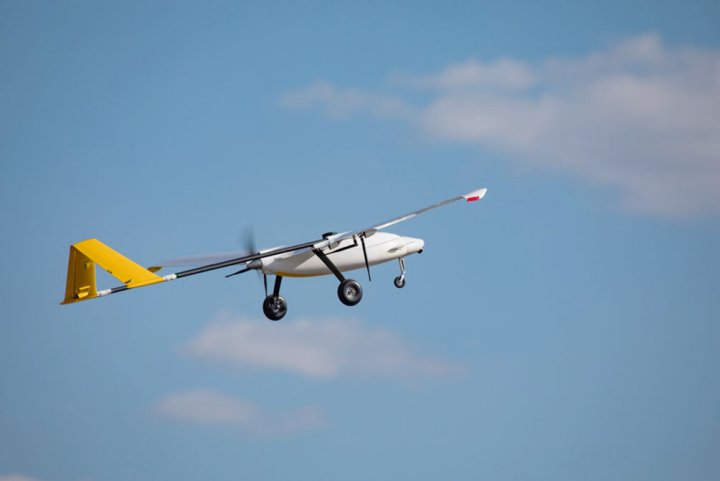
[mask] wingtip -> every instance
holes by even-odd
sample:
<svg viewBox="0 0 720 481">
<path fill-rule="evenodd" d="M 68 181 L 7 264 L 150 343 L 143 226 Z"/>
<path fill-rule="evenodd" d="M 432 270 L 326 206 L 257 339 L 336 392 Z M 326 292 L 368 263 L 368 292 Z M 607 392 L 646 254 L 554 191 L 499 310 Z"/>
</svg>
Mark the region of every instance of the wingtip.
<svg viewBox="0 0 720 481">
<path fill-rule="evenodd" d="M 483 188 L 476 190 L 467 194 L 463 196 L 467 202 L 472 202 L 477 201 L 483 198 L 487 192 L 487 188 Z"/>
</svg>

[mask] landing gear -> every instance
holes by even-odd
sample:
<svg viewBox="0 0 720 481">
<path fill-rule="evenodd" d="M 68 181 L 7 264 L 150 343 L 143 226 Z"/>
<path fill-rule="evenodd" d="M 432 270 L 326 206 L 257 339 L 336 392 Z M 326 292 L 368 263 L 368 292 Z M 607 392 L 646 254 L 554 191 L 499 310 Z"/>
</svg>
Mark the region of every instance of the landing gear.
<svg viewBox="0 0 720 481">
<path fill-rule="evenodd" d="M 283 318 L 287 312 L 287 304 L 284 298 L 280 294 L 280 288 L 282 281 L 282 276 L 276 276 L 272 294 L 266 297 L 263 303 L 263 312 L 267 318 L 273 321 L 277 321 Z M 264 275 L 265 285 L 267 290 L 267 279 Z"/>
<path fill-rule="evenodd" d="M 403 288 L 406 284 L 405 279 L 405 267 L 403 258 L 399 258 L 399 263 L 401 272 L 400 276 L 395 277 L 394 282 L 395 287 L 399 288 Z"/>
<path fill-rule="evenodd" d="M 348 306 L 353 306 L 359 303 L 362 298 L 363 291 L 361 285 L 356 281 L 352 279 L 345 279 L 340 284 L 338 288 L 338 297 L 342 303 Z"/>
<path fill-rule="evenodd" d="M 270 295 L 265 298 L 263 305 L 263 312 L 267 318 L 273 321 L 277 321 L 281 319 L 286 315 L 287 311 L 287 304 L 285 300 L 282 296 L 276 296 Z"/>
<path fill-rule="evenodd" d="M 347 306 L 355 306 L 362 300 L 363 294 L 363 290 L 361 284 L 357 281 L 353 279 L 346 279 L 334 263 L 329 259 L 327 254 L 318 249 L 311 250 L 327 267 L 336 277 L 339 281 L 339 285 L 337 289 L 337 294 L 340 302 Z M 263 272 L 263 278 L 266 296 L 263 302 L 263 311 L 266 317 L 273 321 L 277 321 L 283 318 L 287 312 L 287 302 L 280 294 L 280 289 L 282 281 L 282 276 L 276 274 L 272 293 L 268 295 L 268 290 L 267 273 Z M 400 270 L 400 275 L 394 278 L 394 284 L 396 288 L 404 288 L 406 284 L 406 273 L 404 259 L 398 258 Z M 367 261 L 365 265 L 369 265 Z"/>
<path fill-rule="evenodd" d="M 357 304 L 361 301 L 363 292 L 360 283 L 352 279 L 346 279 L 325 253 L 318 249 L 313 249 L 313 253 L 321 260 L 336 277 L 340 282 L 337 293 L 339 299 L 344 305 L 353 306 Z"/>
</svg>

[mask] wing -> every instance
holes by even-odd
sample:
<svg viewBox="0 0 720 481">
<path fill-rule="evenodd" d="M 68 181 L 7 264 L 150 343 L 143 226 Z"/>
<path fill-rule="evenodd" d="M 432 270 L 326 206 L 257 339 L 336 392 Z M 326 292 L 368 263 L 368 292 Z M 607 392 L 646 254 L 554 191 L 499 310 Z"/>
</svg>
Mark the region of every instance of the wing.
<svg viewBox="0 0 720 481">
<path fill-rule="evenodd" d="M 287 247 L 281 247 L 259 251 L 258 253 L 245 253 L 245 255 L 235 256 L 231 253 L 212 254 L 205 256 L 194 256 L 176 259 L 159 264 L 158 268 L 173 265 L 183 266 L 192 265 L 200 265 L 200 267 L 177 273 L 178 278 L 225 267 L 247 263 L 260 259 L 286 253 L 315 249 L 322 249 L 330 245 L 335 245 L 341 241 L 359 235 L 366 237 L 373 235 L 377 231 L 410 219 L 429 211 L 464 199 L 468 202 L 480 200 L 485 196 L 487 189 L 482 188 L 463 195 L 460 195 L 444 200 L 423 208 L 367 228 L 328 236 L 324 239 L 308 242 Z M 201 262 L 202 258 L 211 264 Z M 156 267 L 150 267 L 151 271 Z"/>
<path fill-rule="evenodd" d="M 277 255 L 299 251 L 306 249 L 311 248 L 320 241 L 316 240 L 295 245 L 264 250 L 259 252 L 239 257 L 222 260 L 214 263 L 179 272 L 173 275 L 177 278 L 184 277 L 222 268 L 242 264 L 248 264 L 253 261 Z"/>
<path fill-rule="evenodd" d="M 240 251 L 234 251 L 201 255 L 179 257 L 155 263 L 150 267 L 147 268 L 152 272 L 156 272 L 166 267 L 182 267 L 199 266 L 211 264 L 239 258 L 252 254 L 252 252 L 245 250 Z"/>
<path fill-rule="evenodd" d="M 450 204 L 463 199 L 469 202 L 477 201 L 483 198 L 487 192 L 487 188 L 481 188 L 466 194 L 457 196 L 444 200 L 423 208 L 386 221 L 373 226 L 358 230 L 343 233 L 332 236 L 314 245 L 315 248 L 323 248 L 329 245 L 334 245 L 343 240 L 357 236 L 369 237 L 378 231 L 413 218 L 427 212 Z"/>
</svg>

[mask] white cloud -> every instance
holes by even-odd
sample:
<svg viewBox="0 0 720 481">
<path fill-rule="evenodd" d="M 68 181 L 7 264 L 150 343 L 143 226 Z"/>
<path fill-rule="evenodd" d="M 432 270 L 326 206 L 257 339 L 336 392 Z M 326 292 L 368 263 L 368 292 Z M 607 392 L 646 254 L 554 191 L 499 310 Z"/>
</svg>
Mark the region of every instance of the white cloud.
<svg viewBox="0 0 720 481">
<path fill-rule="evenodd" d="M 423 377 L 441 377 L 453 374 L 458 369 L 451 363 L 441 359 L 420 354 L 399 336 L 386 329 L 372 328 L 357 322 L 348 320 L 297 320 L 278 324 L 254 320 L 232 319 L 225 317 L 209 325 L 184 349 L 185 353 L 196 358 L 229 363 L 239 367 L 274 369 L 287 371 L 314 378 L 335 378 L 340 376 L 371 377 L 402 379 L 413 379 Z"/>
<path fill-rule="evenodd" d="M 473 58 L 462 64 L 453 64 L 434 74 L 393 76 L 393 85 L 410 89 L 395 95 L 341 89 L 324 83 L 325 95 L 319 95 L 316 86 L 290 94 L 285 98 L 313 98 L 304 102 L 296 102 L 295 107 L 317 107 L 331 114 L 336 108 L 346 114 L 369 114 L 409 123 L 420 131 L 446 141 L 490 146 L 513 154 L 524 165 L 573 175 L 586 181 L 608 186 L 616 190 L 622 207 L 636 212 L 674 216 L 720 212 L 720 51 L 666 47 L 657 35 L 649 34 L 628 39 L 602 50 L 579 57 L 562 59 L 550 58 L 534 64 L 508 58 L 487 64 Z M 411 100 L 411 89 L 428 89 L 425 101 Z"/>
<path fill-rule="evenodd" d="M 513 59 L 503 59 L 490 63 L 483 63 L 475 59 L 471 59 L 463 63 L 449 65 L 441 73 L 423 76 L 395 75 L 391 78 L 395 84 L 409 86 L 414 88 L 443 90 L 456 89 L 495 88 L 505 90 L 526 89 L 536 83 L 535 73 L 526 65 Z"/>
<path fill-rule="evenodd" d="M 264 436 L 284 436 L 300 432 L 322 428 L 326 424 L 320 412 L 313 408 L 309 407 L 283 412 L 270 411 L 259 407 L 250 401 L 212 390 L 192 390 L 183 392 L 173 393 L 168 395 L 156 403 L 153 410 L 157 415 L 170 419 L 180 420 L 197 424 L 227 426 L 242 428 L 253 434 Z"/>
<path fill-rule="evenodd" d="M 403 117 L 409 114 L 408 107 L 403 101 L 392 96 L 354 89 L 339 89 L 326 82 L 317 82 L 307 88 L 286 94 L 280 101 L 285 107 L 297 109 L 312 108 L 320 108 L 324 114 L 336 118 L 344 118 L 358 114 L 366 114 L 381 117 Z"/>
</svg>

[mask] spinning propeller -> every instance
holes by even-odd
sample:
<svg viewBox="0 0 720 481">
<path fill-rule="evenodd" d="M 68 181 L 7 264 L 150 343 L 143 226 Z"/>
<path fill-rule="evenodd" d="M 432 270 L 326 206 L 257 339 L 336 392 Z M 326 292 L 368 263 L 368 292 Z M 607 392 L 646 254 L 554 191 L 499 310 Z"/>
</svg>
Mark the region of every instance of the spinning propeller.
<svg viewBox="0 0 720 481">
<path fill-rule="evenodd" d="M 259 250 L 257 250 L 255 240 L 254 232 L 252 227 L 248 226 L 243 229 L 243 231 L 238 238 L 245 251 L 247 251 L 248 255 L 254 255 L 259 254 Z M 258 270 L 261 266 L 256 262 L 253 261 L 246 264 L 244 268 L 225 276 L 227 278 L 253 270 Z M 259 271 L 257 275 L 260 275 Z"/>
</svg>

